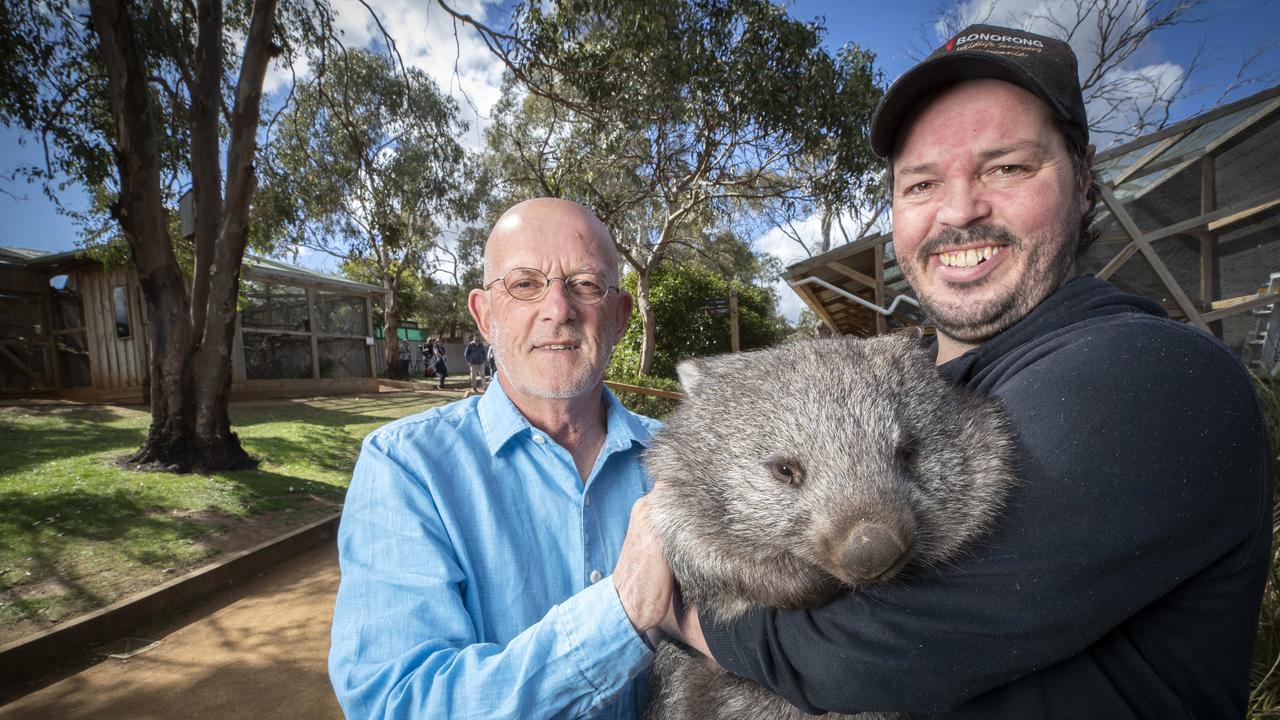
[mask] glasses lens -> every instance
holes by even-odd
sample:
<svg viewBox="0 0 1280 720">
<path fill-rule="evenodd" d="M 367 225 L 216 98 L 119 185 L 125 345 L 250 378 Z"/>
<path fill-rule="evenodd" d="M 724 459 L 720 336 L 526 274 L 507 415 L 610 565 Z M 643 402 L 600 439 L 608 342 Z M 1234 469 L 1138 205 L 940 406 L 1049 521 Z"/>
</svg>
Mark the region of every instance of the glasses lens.
<svg viewBox="0 0 1280 720">
<path fill-rule="evenodd" d="M 568 277 L 565 281 L 567 288 L 576 300 L 581 303 L 590 304 L 596 303 L 603 299 L 607 291 L 608 287 L 604 278 L 593 273 L 579 273 Z"/>
<path fill-rule="evenodd" d="M 505 288 L 513 297 L 523 300 L 535 300 L 542 296 L 549 282 L 545 274 L 535 269 L 525 268 L 517 268 L 508 272 L 503 279 Z"/>
</svg>

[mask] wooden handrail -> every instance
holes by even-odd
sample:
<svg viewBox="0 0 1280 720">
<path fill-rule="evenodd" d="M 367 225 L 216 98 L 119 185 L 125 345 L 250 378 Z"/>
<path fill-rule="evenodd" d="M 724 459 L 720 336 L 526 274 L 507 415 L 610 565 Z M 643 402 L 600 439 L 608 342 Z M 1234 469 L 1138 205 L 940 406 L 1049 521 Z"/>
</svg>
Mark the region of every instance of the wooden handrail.
<svg viewBox="0 0 1280 720">
<path fill-rule="evenodd" d="M 679 400 L 684 398 L 685 394 L 680 392 L 651 388 L 612 381 L 605 381 L 605 384 L 615 391 L 620 391 L 652 396 L 656 397 Z"/>
</svg>

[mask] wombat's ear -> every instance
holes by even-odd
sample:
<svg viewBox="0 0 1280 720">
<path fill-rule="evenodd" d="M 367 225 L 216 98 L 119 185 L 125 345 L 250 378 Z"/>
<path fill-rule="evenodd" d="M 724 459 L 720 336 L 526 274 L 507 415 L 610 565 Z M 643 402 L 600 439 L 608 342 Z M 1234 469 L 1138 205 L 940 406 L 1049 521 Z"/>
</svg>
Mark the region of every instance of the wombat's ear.
<svg viewBox="0 0 1280 720">
<path fill-rule="evenodd" d="M 685 393 L 689 395 L 693 395 L 697 393 L 697 388 L 704 376 L 704 372 L 697 360 L 684 360 L 677 364 L 676 371 L 681 385 Z"/>
</svg>

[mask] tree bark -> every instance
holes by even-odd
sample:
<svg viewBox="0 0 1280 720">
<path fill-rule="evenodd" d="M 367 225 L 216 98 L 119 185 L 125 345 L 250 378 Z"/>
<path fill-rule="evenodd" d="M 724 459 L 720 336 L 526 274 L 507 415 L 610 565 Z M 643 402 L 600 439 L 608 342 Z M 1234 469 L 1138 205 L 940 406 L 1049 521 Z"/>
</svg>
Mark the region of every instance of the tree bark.
<svg viewBox="0 0 1280 720">
<path fill-rule="evenodd" d="M 383 275 L 383 288 L 388 291 L 386 301 L 384 305 L 384 358 L 388 377 L 395 379 L 407 379 L 407 374 L 401 366 L 399 355 L 398 320 L 397 316 L 398 307 L 396 292 L 398 284 L 397 279 L 384 270 Z"/>
<path fill-rule="evenodd" d="M 120 194 L 114 211 L 131 251 L 152 325 L 151 396 L 152 421 L 145 444 L 128 459 L 131 463 L 160 466 L 183 472 L 190 468 L 194 419 L 190 383 L 192 347 L 190 332 L 188 286 L 172 251 L 161 190 L 157 135 L 146 82 L 147 74 L 134 27 L 122 3 L 105 0 L 90 0 L 91 17 L 106 71 L 115 131 L 115 155 L 120 178 Z"/>
<path fill-rule="evenodd" d="M 245 451 L 230 426 L 229 407 L 231 380 L 231 359 L 241 267 L 248 239 L 248 219 L 251 199 L 256 186 L 254 163 L 257 148 L 256 135 L 260 114 L 262 88 L 271 53 L 270 46 L 277 0 L 256 0 L 247 37 L 231 122 L 226 162 L 227 172 L 226 194 L 217 228 L 217 240 L 208 277 L 209 291 L 204 332 L 195 356 L 196 384 L 195 393 L 196 413 L 195 436 L 196 466 L 200 472 L 214 472 L 255 466 L 257 461 Z"/>
<path fill-rule="evenodd" d="M 636 268 L 637 281 L 636 306 L 642 322 L 643 336 L 638 372 L 640 376 L 649 375 L 656 349 L 655 316 L 649 300 L 651 284 L 651 274 L 654 263 L 652 261 L 641 268 Z"/>
<path fill-rule="evenodd" d="M 195 219 L 195 242 L 191 313 L 192 338 L 202 341 L 207 316 L 211 277 L 222 209 L 221 169 L 219 155 L 219 118 L 221 107 L 221 84 L 223 68 L 223 50 L 221 33 L 223 20 L 221 0 L 199 0 L 197 7 L 198 40 L 196 49 L 194 87 L 190 88 L 191 159 L 192 191 Z M 174 52 L 182 52 L 176 46 Z"/>
<path fill-rule="evenodd" d="M 226 161 L 227 179 L 224 200 L 218 158 L 222 60 L 222 15 L 219 0 L 201 0 L 197 11 L 200 36 L 195 87 L 191 87 L 192 179 L 197 211 L 196 275 L 191 285 L 178 266 L 169 235 L 160 179 L 160 163 L 145 64 L 124 2 L 91 0 L 91 16 L 107 71 L 116 138 L 116 157 L 122 183 L 116 213 L 133 257 L 152 324 L 151 425 L 145 445 L 128 459 L 132 463 L 178 471 L 216 472 L 255 465 L 230 428 L 228 409 L 231 379 L 231 348 L 234 334 L 240 267 L 247 241 L 249 207 L 256 182 L 253 168 L 262 86 L 270 56 L 276 0 L 255 0 L 231 123 Z"/>
</svg>

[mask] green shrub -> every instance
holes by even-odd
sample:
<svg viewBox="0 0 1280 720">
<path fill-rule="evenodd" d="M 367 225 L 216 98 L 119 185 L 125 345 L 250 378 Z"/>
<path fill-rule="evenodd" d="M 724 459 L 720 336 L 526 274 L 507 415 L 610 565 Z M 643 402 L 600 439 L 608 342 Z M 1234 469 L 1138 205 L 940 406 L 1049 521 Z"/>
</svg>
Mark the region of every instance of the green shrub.
<svg viewBox="0 0 1280 720">
<path fill-rule="evenodd" d="M 625 391 L 613 390 L 615 394 L 623 405 L 633 412 L 657 419 L 662 419 L 674 411 L 678 404 L 678 400 Z M 655 389 L 680 392 L 681 388 L 678 382 L 666 378 L 617 373 L 608 375 L 608 380 L 620 383 Z"/>
</svg>

